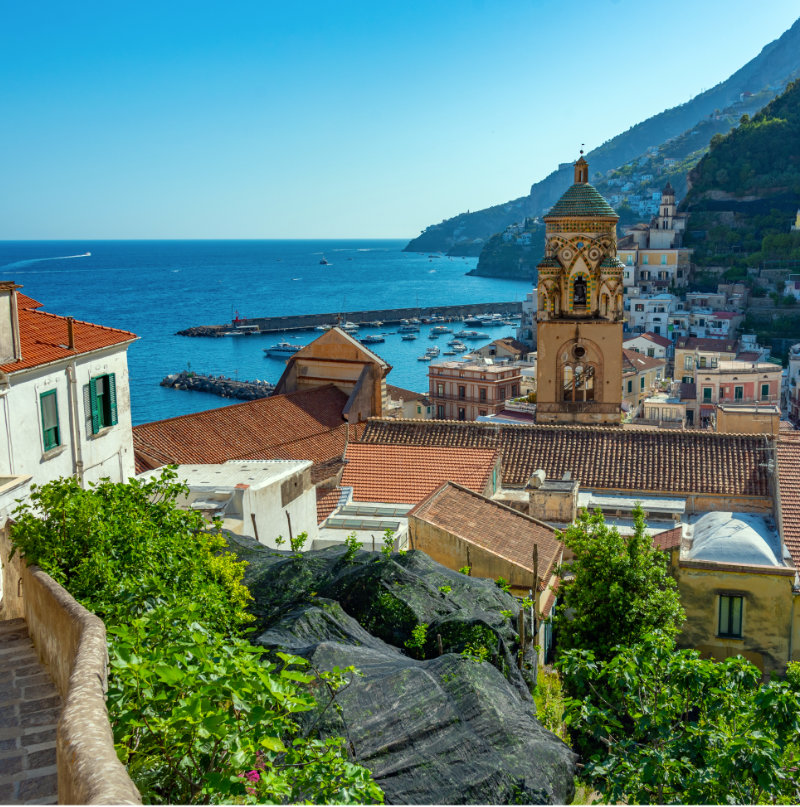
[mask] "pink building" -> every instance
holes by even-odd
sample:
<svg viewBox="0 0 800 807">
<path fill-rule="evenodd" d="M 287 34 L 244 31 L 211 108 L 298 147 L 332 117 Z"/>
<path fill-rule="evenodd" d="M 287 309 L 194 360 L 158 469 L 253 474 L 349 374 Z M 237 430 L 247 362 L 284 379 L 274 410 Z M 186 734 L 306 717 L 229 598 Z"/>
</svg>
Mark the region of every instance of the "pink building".
<svg viewBox="0 0 800 807">
<path fill-rule="evenodd" d="M 518 366 L 448 361 L 429 365 L 429 397 L 432 407 L 432 417 L 441 420 L 475 420 L 480 416 L 495 414 L 503 409 L 506 400 L 520 395 L 521 371 Z"/>
</svg>

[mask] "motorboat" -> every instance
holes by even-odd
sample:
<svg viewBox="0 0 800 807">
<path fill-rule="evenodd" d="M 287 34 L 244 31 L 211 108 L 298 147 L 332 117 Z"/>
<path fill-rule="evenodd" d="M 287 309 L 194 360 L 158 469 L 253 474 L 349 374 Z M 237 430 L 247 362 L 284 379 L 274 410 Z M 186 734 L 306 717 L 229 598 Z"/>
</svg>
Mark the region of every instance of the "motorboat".
<svg viewBox="0 0 800 807">
<path fill-rule="evenodd" d="M 455 351 L 453 350 L 443 351 L 443 355 L 448 356 L 453 356 L 457 355 Z"/>
<path fill-rule="evenodd" d="M 476 340 L 482 339 L 486 339 L 490 338 L 489 334 L 481 332 L 474 330 L 463 330 L 456 333 L 456 336 L 463 339 Z"/>
<path fill-rule="evenodd" d="M 315 330 L 320 331 L 326 331 L 331 330 L 333 326 L 329 324 L 321 324 L 323 325 L 316 326 Z"/>
<path fill-rule="evenodd" d="M 430 340 L 434 340 L 438 339 L 440 334 L 438 333 L 431 332 L 428 337 Z"/>
<path fill-rule="evenodd" d="M 347 321 L 339 327 L 347 333 L 351 334 L 357 332 L 359 329 L 359 325 L 349 321 Z"/>
<path fill-rule="evenodd" d="M 475 316 L 469 316 L 465 317 L 463 321 L 464 325 L 475 326 L 483 324 L 481 319 Z"/>
<path fill-rule="evenodd" d="M 440 350 L 437 346 L 433 346 L 426 349 L 426 354 L 428 355 L 437 356 L 440 354 Z"/>
<path fill-rule="evenodd" d="M 329 262 L 328 262 L 323 254 L 319 262 L 320 265 L 329 265 Z"/>
<path fill-rule="evenodd" d="M 401 340 L 406 341 L 410 341 L 415 340 L 417 339 L 417 335 L 415 333 L 409 332 L 410 333 L 405 333 L 401 336 Z"/>
<path fill-rule="evenodd" d="M 368 324 L 372 327 L 381 327 L 383 324 L 383 322 L 379 320 L 376 320 L 371 322 Z"/>
<path fill-rule="evenodd" d="M 428 354 L 424 354 L 426 355 L 419 356 L 416 360 L 425 362 L 433 360 L 433 356 Z"/>
<path fill-rule="evenodd" d="M 383 335 L 377 334 L 379 335 L 366 335 L 359 339 L 364 344 L 372 344 L 385 342 L 385 339 Z"/>
<path fill-rule="evenodd" d="M 446 326 L 442 325 L 436 325 L 431 329 L 431 333 L 439 335 L 443 334 L 452 333 L 452 329 Z"/>
<path fill-rule="evenodd" d="M 419 332 L 419 325 L 408 321 L 403 321 L 397 330 L 402 333 L 413 332 Z"/>
<path fill-rule="evenodd" d="M 264 348 L 264 353 L 268 356 L 281 356 L 292 355 L 303 348 L 305 346 L 298 344 L 294 344 L 284 341 L 279 342 L 279 343 L 268 348 Z"/>
</svg>

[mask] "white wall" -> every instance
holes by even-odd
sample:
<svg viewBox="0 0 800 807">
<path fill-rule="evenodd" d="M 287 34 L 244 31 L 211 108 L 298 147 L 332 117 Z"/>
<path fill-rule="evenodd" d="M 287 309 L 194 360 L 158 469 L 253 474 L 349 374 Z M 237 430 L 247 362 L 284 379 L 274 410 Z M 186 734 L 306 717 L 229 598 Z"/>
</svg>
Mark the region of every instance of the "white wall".
<svg viewBox="0 0 800 807">
<path fill-rule="evenodd" d="M 116 482 L 125 481 L 134 474 L 134 463 L 126 345 L 77 356 L 71 362 L 64 361 L 8 375 L 9 387 L 0 391 L 0 475 L 29 474 L 35 484 L 43 484 L 60 477 L 76 474 L 86 483 L 96 481 L 105 476 Z M 91 432 L 91 417 L 85 410 L 83 389 L 92 376 L 115 373 L 118 423 L 103 430 L 95 436 Z M 41 393 L 56 390 L 61 445 L 45 453 L 44 448 L 40 403 Z M 75 382 L 69 380 L 73 371 Z"/>
</svg>

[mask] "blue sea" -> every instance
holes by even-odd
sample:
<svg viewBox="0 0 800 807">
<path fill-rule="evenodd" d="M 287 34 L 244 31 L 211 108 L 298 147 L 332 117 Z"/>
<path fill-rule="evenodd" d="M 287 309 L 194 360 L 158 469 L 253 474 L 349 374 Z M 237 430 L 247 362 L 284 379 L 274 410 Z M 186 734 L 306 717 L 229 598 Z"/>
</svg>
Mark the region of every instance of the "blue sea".
<svg viewBox="0 0 800 807">
<path fill-rule="evenodd" d="M 230 323 L 234 316 L 249 317 L 520 300 L 532 289 L 529 282 L 465 276 L 478 260 L 402 252 L 405 240 L 352 240 L 138 241 L 0 241 L 0 280 L 12 280 L 22 285 L 25 293 L 43 303 L 46 311 L 132 331 L 141 338 L 129 348 L 133 424 L 185 414 L 232 403 L 214 395 L 161 388 L 158 383 L 165 375 L 185 369 L 249 380 L 278 381 L 285 360 L 265 357 L 262 349 L 284 338 L 304 345 L 320 334 L 312 331 L 243 338 L 192 338 L 176 336 L 176 331 L 192 326 Z M 423 326 L 417 342 L 402 342 L 396 328 L 361 329 L 360 334 L 386 332 L 386 342 L 370 346 L 392 366 L 389 383 L 418 391 L 427 391 L 427 364 L 416 360 L 433 343 L 446 350 L 444 337 L 435 342 L 427 340 L 429 326 Z M 513 334 L 510 327 L 487 330 L 493 338 Z M 330 265 L 319 265 L 323 254 Z"/>
</svg>

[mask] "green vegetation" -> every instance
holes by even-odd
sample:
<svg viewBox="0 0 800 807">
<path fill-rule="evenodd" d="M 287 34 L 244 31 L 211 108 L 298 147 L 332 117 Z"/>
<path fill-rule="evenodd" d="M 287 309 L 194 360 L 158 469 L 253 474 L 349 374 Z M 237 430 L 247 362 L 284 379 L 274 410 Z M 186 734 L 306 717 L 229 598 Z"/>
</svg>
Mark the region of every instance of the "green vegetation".
<svg viewBox="0 0 800 807">
<path fill-rule="evenodd" d="M 538 673 L 536 686 L 533 692 L 537 718 L 542 725 L 569 745 L 570 739 L 564 723 L 565 698 L 561 678 L 558 672 L 554 669 L 542 668 Z"/>
<path fill-rule="evenodd" d="M 319 674 L 299 658 L 278 653 L 278 663 L 270 663 L 242 636 L 251 619 L 246 609 L 251 596 L 241 582 L 245 565 L 226 552 L 221 533 L 211 531 L 199 513 L 177 509 L 176 500 L 189 491 L 175 481 L 175 471 L 165 470 L 158 479 L 118 484 L 103 481 L 83 491 L 75 479 L 63 479 L 32 490 L 31 503 L 16 509 L 11 542 L 31 562 L 39 565 L 106 622 L 110 646 L 109 707 L 116 748 L 147 803 L 376 803 L 383 797 L 366 770 L 350 762 L 343 739 L 321 739 L 313 733 L 316 722 L 330 707 L 337 692 L 354 673 L 351 669 Z M 298 553 L 305 538 L 298 535 L 291 548 Z"/>
<path fill-rule="evenodd" d="M 646 532 L 643 511 L 638 505 L 634 511 L 634 535 L 622 537 L 616 528 L 606 526 L 601 510 L 591 514 L 581 512 L 576 520 L 560 537 L 574 555 L 574 561 L 563 571 L 556 617 L 559 649 L 563 650 L 576 649 L 592 651 L 598 659 L 607 659 L 617 645 L 632 646 L 653 630 L 661 630 L 671 636 L 676 635 L 683 620 L 683 614 L 675 581 L 668 573 L 666 555 L 654 548 Z"/>
<path fill-rule="evenodd" d="M 701 658 L 696 650 L 676 650 L 673 639 L 658 632 L 629 647 L 617 647 L 607 660 L 598 659 L 590 649 L 565 651 L 558 665 L 573 696 L 565 702 L 565 721 L 584 760 L 583 779 L 601 793 L 607 802 L 645 804 L 798 803 L 800 788 L 796 774 L 800 759 L 800 694 L 797 687 L 777 680 L 762 685 L 760 671 L 740 656 L 719 662 Z"/>
<path fill-rule="evenodd" d="M 411 637 L 406 641 L 404 645 L 409 651 L 414 658 L 421 659 L 425 659 L 425 649 L 427 641 L 427 633 L 429 625 L 426 623 L 421 623 L 413 628 Z"/>
</svg>

